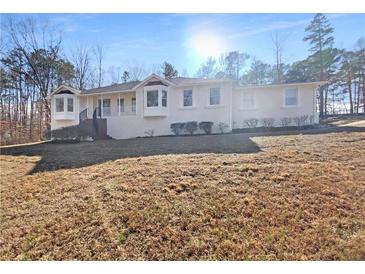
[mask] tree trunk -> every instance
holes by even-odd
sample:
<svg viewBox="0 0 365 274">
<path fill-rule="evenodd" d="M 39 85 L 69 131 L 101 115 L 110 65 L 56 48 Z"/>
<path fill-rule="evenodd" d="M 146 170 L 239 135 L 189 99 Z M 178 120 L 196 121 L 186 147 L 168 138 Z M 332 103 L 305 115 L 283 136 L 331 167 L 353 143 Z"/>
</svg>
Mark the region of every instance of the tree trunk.
<svg viewBox="0 0 365 274">
<path fill-rule="evenodd" d="M 350 114 L 353 114 L 353 100 L 352 91 L 352 87 L 351 76 L 348 80 L 348 90 L 349 94 L 350 108 Z"/>
</svg>

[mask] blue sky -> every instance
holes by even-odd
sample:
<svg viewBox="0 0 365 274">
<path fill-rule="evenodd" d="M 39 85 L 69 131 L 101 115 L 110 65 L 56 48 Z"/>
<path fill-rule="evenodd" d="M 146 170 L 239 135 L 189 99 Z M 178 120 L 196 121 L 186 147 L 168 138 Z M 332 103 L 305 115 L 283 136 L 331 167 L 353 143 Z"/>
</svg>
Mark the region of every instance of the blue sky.
<svg viewBox="0 0 365 274">
<path fill-rule="evenodd" d="M 186 69 L 190 76 L 194 75 L 200 64 L 210 55 L 215 55 L 232 50 L 239 50 L 271 64 L 274 60 L 274 53 L 270 36 L 276 32 L 285 39 L 284 44 L 284 58 L 286 62 L 291 62 L 305 58 L 308 54 L 309 44 L 302 41 L 304 31 L 314 14 L 38 14 L 34 16 L 42 20 L 47 20 L 63 29 L 64 47 L 66 55 L 75 44 L 91 45 L 99 40 L 105 47 L 105 67 L 112 66 L 125 68 L 129 64 L 138 63 L 147 66 L 161 63 L 166 60 L 176 66 L 179 71 Z M 365 14 L 326 14 L 331 24 L 335 29 L 335 46 L 351 49 L 360 36 L 365 36 Z"/>
</svg>

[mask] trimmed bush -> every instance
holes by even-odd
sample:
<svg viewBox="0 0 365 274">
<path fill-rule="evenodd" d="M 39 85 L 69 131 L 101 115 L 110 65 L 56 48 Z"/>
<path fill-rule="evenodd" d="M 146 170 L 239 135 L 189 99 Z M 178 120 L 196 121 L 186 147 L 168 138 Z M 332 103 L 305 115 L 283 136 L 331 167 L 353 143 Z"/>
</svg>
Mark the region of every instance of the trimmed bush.
<svg viewBox="0 0 365 274">
<path fill-rule="evenodd" d="M 292 118 L 288 117 L 284 117 L 280 119 L 281 121 L 282 128 L 283 127 L 288 127 L 292 122 Z"/>
<path fill-rule="evenodd" d="M 219 124 L 218 122 L 218 127 L 220 131 L 222 134 L 229 128 L 228 124 L 224 123 L 225 122 L 220 122 Z"/>
<path fill-rule="evenodd" d="M 297 127 L 301 128 L 304 124 L 305 125 L 308 118 L 308 115 L 301 115 L 303 116 L 298 116 L 294 118 L 294 121 Z"/>
<path fill-rule="evenodd" d="M 180 135 L 181 131 L 185 128 L 185 123 L 172 123 L 170 126 L 170 127 L 172 131 L 175 135 Z"/>
<path fill-rule="evenodd" d="M 248 127 L 251 128 L 253 128 L 257 127 L 258 123 L 259 120 L 255 118 L 251 118 L 253 119 L 244 120 L 244 124 Z"/>
<path fill-rule="evenodd" d="M 264 118 L 260 120 L 262 121 L 261 122 L 263 126 L 263 127 L 268 128 L 272 128 L 274 126 L 275 120 L 274 118 Z"/>
<path fill-rule="evenodd" d="M 199 123 L 199 128 L 205 132 L 207 134 L 211 134 L 212 130 L 213 122 L 208 121 L 204 121 Z"/>
<path fill-rule="evenodd" d="M 198 123 L 195 121 L 190 121 L 186 123 L 185 126 L 185 130 L 191 135 L 195 134 L 194 133 L 198 128 Z"/>
</svg>

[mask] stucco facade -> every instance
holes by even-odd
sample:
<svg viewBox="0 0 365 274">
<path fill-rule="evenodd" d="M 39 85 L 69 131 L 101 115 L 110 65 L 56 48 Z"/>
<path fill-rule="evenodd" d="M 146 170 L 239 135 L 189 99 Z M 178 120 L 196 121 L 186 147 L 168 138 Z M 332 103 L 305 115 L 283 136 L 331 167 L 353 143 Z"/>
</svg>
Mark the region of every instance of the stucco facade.
<svg viewBox="0 0 365 274">
<path fill-rule="evenodd" d="M 108 90 L 98 89 L 73 93 L 74 101 L 74 115 L 60 115 L 56 110 L 56 98 L 62 96 L 59 92 L 68 88 L 66 87 L 60 88 L 50 95 L 52 114 L 51 128 L 55 129 L 80 123 L 78 114 L 82 111 L 87 112 L 87 118 L 92 119 L 97 113 L 101 117 L 107 119 L 107 134 L 116 139 L 122 139 L 146 136 L 146 131 L 153 131 L 155 136 L 172 134 L 170 127 L 171 123 L 194 121 L 200 122 L 205 121 L 213 121 L 213 132 L 219 132 L 218 123 L 225 123 L 228 131 L 237 128 L 245 127 L 244 120 L 250 119 L 275 118 L 275 126 L 281 126 L 280 119 L 284 117 L 295 117 L 303 115 L 317 117 L 315 91 L 321 83 L 308 83 L 258 86 L 254 87 L 238 86 L 231 81 L 223 80 L 212 80 L 188 78 L 183 78 L 173 81 L 164 80 L 153 74 L 145 80 L 128 89 L 120 85 L 111 86 Z M 148 106 L 147 92 L 153 92 L 155 96 L 154 106 Z M 184 91 L 189 91 L 190 97 L 189 106 L 184 106 Z M 297 98 L 286 98 L 286 93 L 288 89 L 292 90 L 288 94 L 294 94 Z M 285 102 L 296 103 L 292 106 L 286 106 Z M 62 105 L 58 99 L 58 110 L 62 109 Z M 218 97 L 213 100 L 212 95 Z M 249 105 L 245 101 L 248 97 Z M 311 123 L 318 121 L 314 119 Z"/>
</svg>

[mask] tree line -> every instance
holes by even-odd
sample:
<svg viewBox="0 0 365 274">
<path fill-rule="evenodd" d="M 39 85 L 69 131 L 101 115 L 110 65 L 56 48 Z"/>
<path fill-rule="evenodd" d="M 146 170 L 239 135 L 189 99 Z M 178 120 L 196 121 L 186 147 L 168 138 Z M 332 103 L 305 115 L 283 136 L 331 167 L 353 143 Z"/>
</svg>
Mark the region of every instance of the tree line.
<svg viewBox="0 0 365 274">
<path fill-rule="evenodd" d="M 106 52 L 102 43 L 96 43 L 92 46 L 88 45 L 74 45 L 69 53 L 65 54 L 62 31 L 46 23 L 41 23 L 32 18 L 16 20 L 11 16 L 1 21 L 0 54 L 0 110 L 1 144 L 19 143 L 39 140 L 44 138 L 50 127 L 50 103 L 47 96 L 58 86 L 66 84 L 81 90 L 111 84 L 140 80 L 153 72 L 168 79 L 180 76 L 188 76 L 186 69 L 181 73 L 170 63 L 155 64 L 148 67 L 136 62 L 122 67 L 116 65 L 105 68 L 104 61 Z M 364 112 L 365 82 L 365 38 L 363 37 L 356 41 L 352 50 L 334 48 L 333 30 L 324 14 L 316 14 L 305 30 L 307 35 L 302 40 L 310 44 L 310 54 L 306 59 L 289 64 L 284 61 L 284 42 L 278 33 L 271 36 L 275 64 L 268 64 L 254 57 L 239 51 L 226 52 L 216 59 L 211 57 L 202 63 L 195 76 L 203 78 L 231 79 L 242 84 L 267 84 L 314 81 L 324 80 L 329 82 L 321 88 L 318 95 L 320 115 L 335 114 L 341 110 L 350 113 Z"/>
<path fill-rule="evenodd" d="M 328 81 L 328 83 L 320 88 L 318 95 L 318 106 L 319 112 L 322 117 L 329 114 L 346 113 L 357 113 L 364 112 L 365 96 L 365 38 L 361 37 L 355 42 L 352 50 L 339 49 L 334 47 L 334 29 L 324 14 L 316 14 L 309 24 L 305 29 L 306 35 L 303 39 L 304 42 L 308 42 L 310 46 L 309 55 L 306 59 L 289 64 L 284 62 L 284 40 L 277 33 L 271 37 L 275 62 L 274 64 L 269 64 L 262 61 L 253 56 L 237 51 L 230 52 L 222 55 L 217 59 L 210 57 L 201 65 L 196 75 L 203 78 L 227 78 L 235 80 L 243 84 L 259 85 L 262 84 L 273 84 L 316 81 Z M 248 69 L 243 70 L 248 64 Z"/>
</svg>

